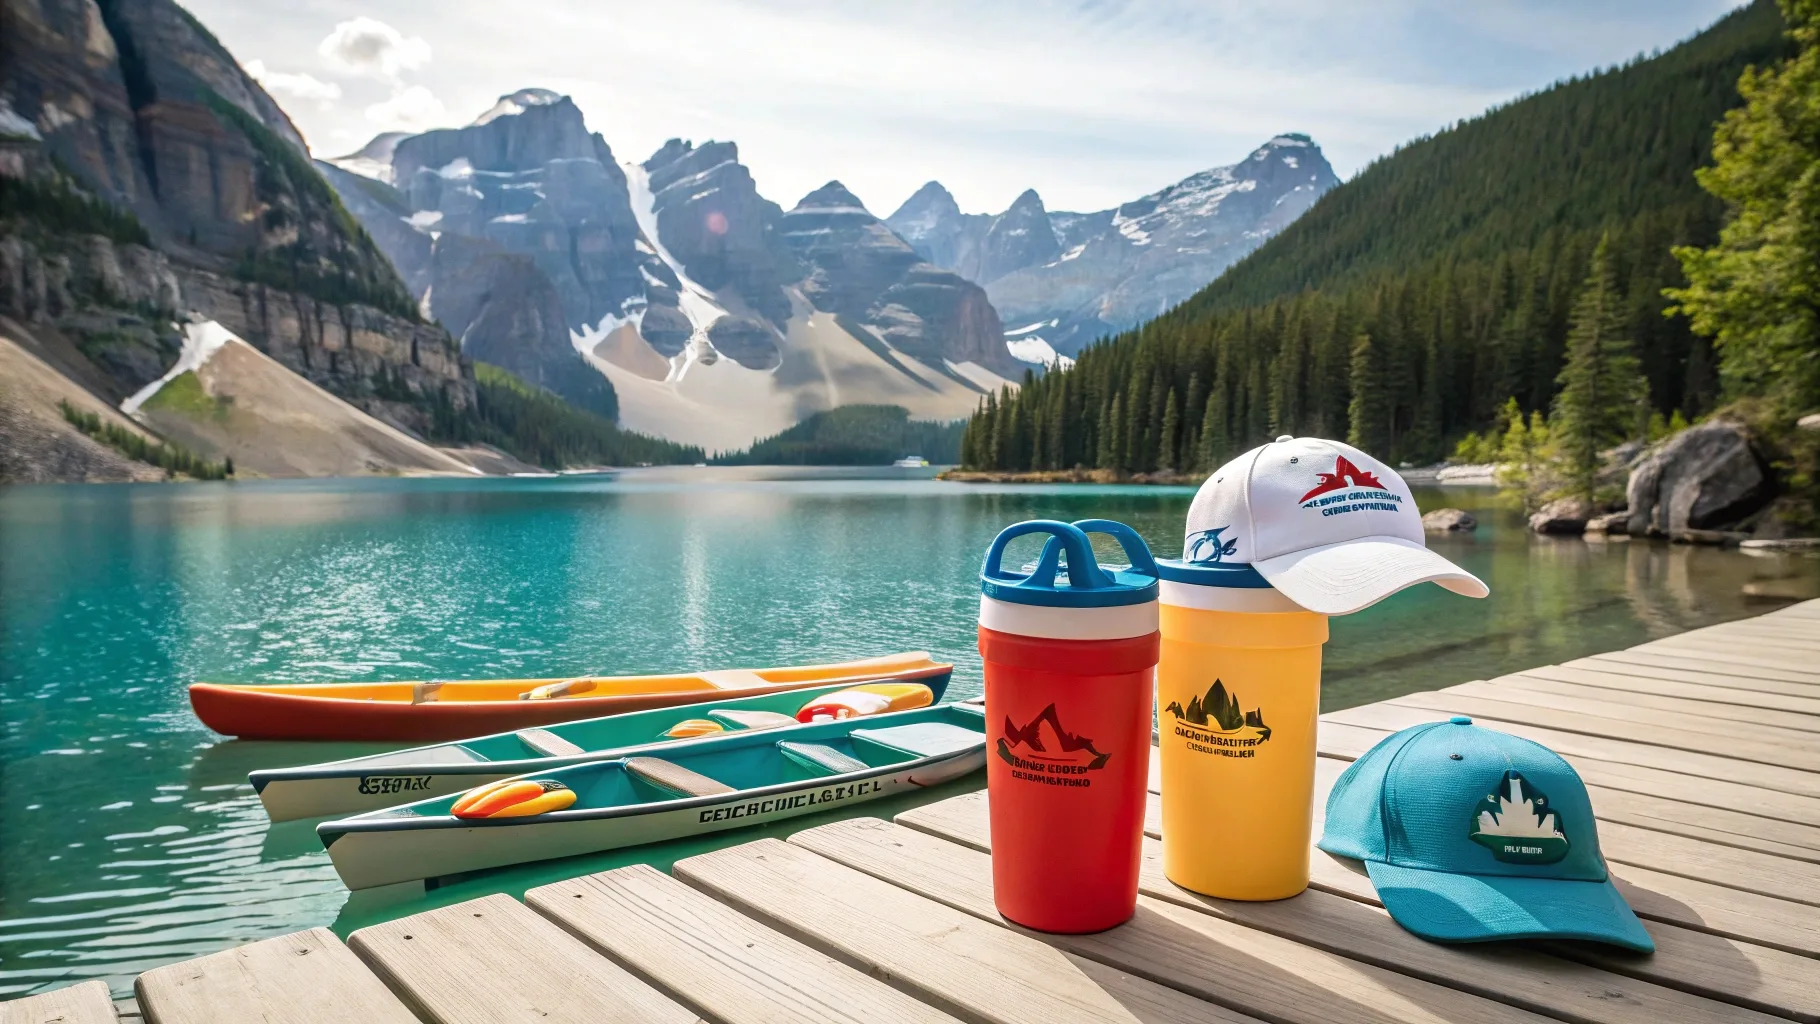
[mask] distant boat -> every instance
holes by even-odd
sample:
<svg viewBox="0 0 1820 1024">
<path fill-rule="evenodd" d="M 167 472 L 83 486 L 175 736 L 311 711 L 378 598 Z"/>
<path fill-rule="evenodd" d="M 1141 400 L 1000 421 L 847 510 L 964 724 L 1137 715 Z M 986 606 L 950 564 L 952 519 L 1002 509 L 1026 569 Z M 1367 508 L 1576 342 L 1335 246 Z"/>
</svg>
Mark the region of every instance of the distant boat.
<svg viewBox="0 0 1820 1024">
<path fill-rule="evenodd" d="M 612 475 L 618 471 L 611 467 L 585 467 L 583 468 L 564 469 L 559 471 L 559 475 L 566 476 L 581 476 Z"/>
<path fill-rule="evenodd" d="M 910 455 L 896 460 L 892 465 L 897 468 L 923 468 L 929 466 L 928 460 L 918 455 Z"/>
</svg>

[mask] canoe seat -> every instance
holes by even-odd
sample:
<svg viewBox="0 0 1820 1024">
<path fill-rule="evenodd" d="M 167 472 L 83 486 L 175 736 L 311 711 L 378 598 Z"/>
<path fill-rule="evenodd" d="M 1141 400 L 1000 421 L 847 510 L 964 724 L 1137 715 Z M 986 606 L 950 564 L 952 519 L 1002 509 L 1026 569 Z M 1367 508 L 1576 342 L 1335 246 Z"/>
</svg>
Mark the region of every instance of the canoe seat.
<svg viewBox="0 0 1820 1024">
<path fill-rule="evenodd" d="M 730 690 L 764 689 L 774 685 L 756 672 L 748 669 L 728 669 L 700 673 L 699 677 L 716 688 Z"/>
<path fill-rule="evenodd" d="M 851 731 L 852 738 L 879 744 L 921 757 L 958 753 L 983 744 L 983 732 L 941 722 L 923 722 L 893 727 L 868 729 L 858 728 Z"/>
<path fill-rule="evenodd" d="M 571 756 L 585 753 L 584 748 L 543 728 L 528 728 L 515 732 L 516 736 L 524 745 L 537 754 L 548 757 L 556 757 Z"/>
<path fill-rule="evenodd" d="M 437 699 L 438 692 L 444 684 L 442 680 L 413 683 L 410 703 L 416 705 L 431 702 Z"/>
<path fill-rule="evenodd" d="M 799 724 L 794 717 L 783 713 L 757 710 L 715 709 L 707 712 L 708 717 L 748 730 L 758 730 Z"/>
<path fill-rule="evenodd" d="M 782 741 L 778 741 L 776 746 L 792 759 L 811 767 L 818 767 L 834 774 L 840 774 L 868 770 L 871 766 L 856 758 L 825 745 Z"/>
<path fill-rule="evenodd" d="M 625 760 L 626 770 L 647 782 L 682 795 L 700 797 L 730 794 L 736 792 L 735 788 L 674 763 L 651 757 L 632 757 Z"/>
</svg>

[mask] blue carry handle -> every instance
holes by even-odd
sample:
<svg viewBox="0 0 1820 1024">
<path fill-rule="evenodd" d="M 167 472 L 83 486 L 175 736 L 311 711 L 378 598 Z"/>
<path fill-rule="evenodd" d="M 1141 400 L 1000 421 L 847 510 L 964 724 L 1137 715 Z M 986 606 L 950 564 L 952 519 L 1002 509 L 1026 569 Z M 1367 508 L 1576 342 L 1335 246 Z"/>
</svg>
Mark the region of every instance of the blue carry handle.
<svg viewBox="0 0 1820 1024">
<path fill-rule="evenodd" d="M 981 573 L 982 593 L 990 598 L 1014 603 L 1063 607 L 1104 607 L 1139 603 L 1156 599 L 1159 569 L 1144 541 L 1135 531 L 1121 523 L 1103 520 L 1086 520 L 1071 524 L 1046 519 L 1018 523 L 1002 531 L 990 546 Z M 1049 537 L 1034 568 L 1028 575 L 1007 570 L 1001 565 L 1005 548 L 1015 538 L 1036 534 Z M 1132 564 L 1130 569 L 1110 572 L 1098 565 L 1089 536 L 1092 532 L 1109 535 L 1117 541 Z M 1056 585 L 1065 554 L 1068 586 Z"/>
<path fill-rule="evenodd" d="M 1099 533 L 1113 537 L 1124 552 L 1133 571 L 1155 578 L 1159 576 L 1158 567 L 1147 544 L 1138 533 L 1127 525 L 1119 522 L 1100 519 L 1075 521 L 1072 526 L 1085 534 Z"/>
<path fill-rule="evenodd" d="M 988 548 L 981 575 L 999 585 L 1023 589 L 1054 590 L 1062 553 L 1066 552 L 1070 587 L 1079 590 L 1103 589 L 1115 586 L 1115 580 L 1099 567 L 1086 533 L 1075 525 L 1055 520 L 1033 520 L 1016 524 L 1003 530 Z M 1044 547 L 1035 569 L 1027 576 L 1004 570 L 1002 560 L 1005 549 L 1013 539 L 1032 534 L 1047 534 L 1050 538 Z"/>
</svg>

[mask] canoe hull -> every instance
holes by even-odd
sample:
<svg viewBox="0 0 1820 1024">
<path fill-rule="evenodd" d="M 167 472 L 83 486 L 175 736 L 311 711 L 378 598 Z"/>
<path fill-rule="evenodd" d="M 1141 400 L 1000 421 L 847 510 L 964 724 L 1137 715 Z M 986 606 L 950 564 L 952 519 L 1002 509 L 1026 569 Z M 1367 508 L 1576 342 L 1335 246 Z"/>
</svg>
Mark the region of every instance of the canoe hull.
<svg viewBox="0 0 1820 1024">
<path fill-rule="evenodd" d="M 351 890 L 611 850 L 772 822 L 842 807 L 849 807 L 908 791 L 941 784 L 984 767 L 984 747 L 830 781 L 822 779 L 721 796 L 669 802 L 604 817 L 574 820 L 476 822 L 462 827 L 351 831 L 332 836 L 319 829 L 337 873 Z"/>
<path fill-rule="evenodd" d="M 695 708 L 616 715 L 593 723 L 581 722 L 559 732 L 592 734 L 582 755 L 465 761 L 436 756 L 447 747 L 426 747 L 329 763 L 254 771 L 249 778 L 272 822 L 357 814 L 461 791 L 505 778 L 618 756 L 620 750 L 645 746 Z M 756 708 L 794 714 L 805 700 L 795 692 L 741 700 L 703 701 L 699 708 L 742 710 Z M 916 680 L 930 687 L 933 704 L 942 701 L 949 679 L 944 675 Z M 855 684 L 841 683 L 809 688 L 810 698 Z M 481 737 L 463 741 L 483 750 L 494 737 Z"/>
<path fill-rule="evenodd" d="M 926 661 L 909 668 L 903 658 L 881 659 L 825 667 L 826 674 L 799 673 L 797 678 L 745 686 L 718 686 L 542 700 L 433 701 L 417 704 L 388 700 L 357 700 L 209 683 L 193 683 L 189 691 L 192 708 L 203 723 L 215 732 L 248 740 L 445 741 L 623 713 L 750 697 L 826 685 L 833 682 L 860 683 L 884 680 L 921 681 L 934 677 L 947 678 L 953 666 Z"/>
<path fill-rule="evenodd" d="M 258 792 L 269 818 L 274 822 L 359 813 L 382 809 L 409 801 L 447 795 L 540 769 L 540 762 L 498 762 L 467 765 L 409 766 L 402 768 L 374 768 L 367 774 L 273 780 Z M 555 766 L 577 763 L 578 759 L 552 760 L 546 763 Z"/>
</svg>

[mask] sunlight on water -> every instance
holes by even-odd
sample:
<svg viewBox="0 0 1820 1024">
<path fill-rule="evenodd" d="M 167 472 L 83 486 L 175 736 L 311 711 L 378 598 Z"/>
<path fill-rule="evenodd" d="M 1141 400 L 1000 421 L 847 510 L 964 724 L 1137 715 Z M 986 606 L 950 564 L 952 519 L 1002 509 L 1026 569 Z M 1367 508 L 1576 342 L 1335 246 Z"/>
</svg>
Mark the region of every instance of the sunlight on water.
<svg viewBox="0 0 1820 1024">
<path fill-rule="evenodd" d="M 245 778 L 250 768 L 311 762 L 383 749 L 372 745 L 227 742 L 203 729 L 189 711 L 183 687 L 194 679 L 308 681 L 621 673 L 820 662 L 920 648 L 957 663 L 954 697 L 980 692 L 975 636 L 978 560 L 996 531 L 1017 519 L 1106 517 L 1130 522 L 1164 555 L 1176 554 L 1191 489 L 959 487 L 892 472 L 656 469 L 610 480 L 359 481 L 13 488 L 0 494 L 0 997 L 100 976 L 124 994 L 138 971 L 256 939 L 328 923 L 340 930 L 493 891 L 511 891 L 632 860 L 689 855 L 712 842 L 556 863 L 470 878 L 412 902 L 377 908 L 341 888 L 307 821 L 270 827 Z M 1471 506 L 1486 524 L 1476 534 L 1433 543 L 1492 584 L 1494 597 L 1474 603 L 1425 587 L 1336 624 L 1326 655 L 1325 706 L 1338 707 L 1570 658 L 1766 608 L 1738 596 L 1747 579 L 1816 572 L 1814 561 L 1652 545 L 1534 539 L 1484 491 L 1418 492 L 1421 504 Z"/>
</svg>

